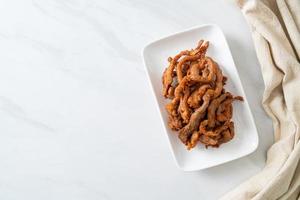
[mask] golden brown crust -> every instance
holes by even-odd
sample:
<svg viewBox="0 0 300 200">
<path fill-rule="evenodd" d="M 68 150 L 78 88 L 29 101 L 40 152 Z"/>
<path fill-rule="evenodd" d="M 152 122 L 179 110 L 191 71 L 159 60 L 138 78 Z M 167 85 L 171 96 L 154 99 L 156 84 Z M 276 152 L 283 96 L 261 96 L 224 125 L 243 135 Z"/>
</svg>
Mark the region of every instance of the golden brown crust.
<svg viewBox="0 0 300 200">
<path fill-rule="evenodd" d="M 169 64 L 168 68 L 166 68 L 163 74 L 162 80 L 163 84 L 163 95 L 166 97 L 168 97 L 168 91 L 171 86 L 173 82 L 174 73 L 173 72 L 175 68 L 177 62 L 182 56 L 190 54 L 188 50 L 184 50 L 186 51 L 182 51 L 172 59 L 173 58 L 168 57 Z"/>
<path fill-rule="evenodd" d="M 174 98 L 171 102 L 166 105 L 165 107 L 167 111 L 169 116 L 169 120 L 168 124 L 171 129 L 174 130 L 178 130 L 182 128 L 183 127 L 183 123 L 181 117 L 178 112 L 179 102 L 180 104 L 180 98 Z"/>
<path fill-rule="evenodd" d="M 183 68 L 182 70 L 183 64 L 185 64 L 187 62 L 195 61 L 200 58 L 201 58 L 202 55 L 200 54 L 195 54 L 197 55 L 193 55 L 187 56 L 182 59 L 181 59 L 177 65 L 176 72 L 177 72 L 178 82 L 180 83 L 183 78 Z"/>
<path fill-rule="evenodd" d="M 191 109 L 188 105 L 187 101 L 190 95 L 190 91 L 191 90 L 187 89 L 184 94 L 181 98 L 179 105 L 179 113 L 181 114 L 181 118 L 182 118 L 184 123 L 188 123 L 191 115 Z"/>
<path fill-rule="evenodd" d="M 221 94 L 223 87 L 224 83 L 223 85 L 223 75 L 221 70 L 216 62 L 212 61 L 214 64 L 214 66 L 216 70 L 216 78 L 215 85 L 214 98 L 216 98 Z"/>
<path fill-rule="evenodd" d="M 206 84 L 204 85 L 203 85 L 199 87 L 192 93 L 188 99 L 188 103 L 191 108 L 198 108 L 200 106 L 201 100 L 203 96 L 207 90 L 208 89 L 210 88 L 210 85 Z"/>
<path fill-rule="evenodd" d="M 215 77 L 216 73 L 216 66 L 212 60 L 212 59 L 209 58 L 208 57 L 201 59 L 199 63 L 197 64 L 192 65 L 190 71 L 190 77 L 192 81 L 203 83 L 208 83 L 212 82 Z M 205 76 L 202 75 L 202 73 L 203 69 L 207 69 L 205 70 L 208 71 L 208 73 L 206 72 Z"/>
<path fill-rule="evenodd" d="M 206 110 L 209 104 L 210 99 L 212 95 L 212 93 L 208 92 L 203 96 L 203 102 L 201 106 L 197 109 L 195 111 L 191 116 L 188 124 L 179 131 L 179 139 L 185 144 L 187 144 L 190 137 L 193 132 L 199 127 L 200 121 L 205 115 Z"/>
<path fill-rule="evenodd" d="M 216 109 L 220 106 L 221 102 L 225 100 L 227 98 L 232 98 L 232 96 L 229 92 L 225 92 L 227 93 L 221 95 L 221 96 L 217 98 L 212 101 L 208 108 L 208 115 L 207 113 L 208 119 L 208 127 L 212 128 L 213 127 L 215 126 L 216 120 L 216 116 L 215 118 L 216 113 Z"/>
<path fill-rule="evenodd" d="M 187 149 L 189 150 L 195 147 L 197 144 L 200 138 L 200 133 L 198 132 L 194 132 L 191 137 L 190 140 L 191 141 L 188 141 L 187 145 Z"/>
</svg>

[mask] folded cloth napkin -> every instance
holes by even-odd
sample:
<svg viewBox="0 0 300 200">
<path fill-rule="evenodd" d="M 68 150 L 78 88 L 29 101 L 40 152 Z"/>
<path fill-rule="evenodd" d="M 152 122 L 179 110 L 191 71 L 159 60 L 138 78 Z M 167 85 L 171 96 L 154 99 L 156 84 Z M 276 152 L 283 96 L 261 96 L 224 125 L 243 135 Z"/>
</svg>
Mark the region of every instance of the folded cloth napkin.
<svg viewBox="0 0 300 200">
<path fill-rule="evenodd" d="M 265 85 L 265 89 L 262 102 L 264 109 L 273 121 L 275 142 L 268 151 L 266 165 L 262 171 L 221 198 L 223 200 L 273 200 L 277 199 L 284 200 L 300 199 L 300 144 L 299 140 L 300 134 L 300 37 L 300 0 L 239 0 L 238 3 L 243 13 L 251 28 L 253 38 Z M 269 133 L 260 133 L 264 135 Z"/>
</svg>

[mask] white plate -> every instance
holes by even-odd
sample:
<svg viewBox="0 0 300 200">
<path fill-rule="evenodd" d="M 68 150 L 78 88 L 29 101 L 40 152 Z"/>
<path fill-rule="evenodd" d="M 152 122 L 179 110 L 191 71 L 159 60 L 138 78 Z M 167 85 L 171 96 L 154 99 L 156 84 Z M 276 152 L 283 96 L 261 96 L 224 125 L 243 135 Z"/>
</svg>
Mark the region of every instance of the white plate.
<svg viewBox="0 0 300 200">
<path fill-rule="evenodd" d="M 144 64 L 146 68 L 148 75 L 157 103 L 169 142 L 175 159 L 179 167 L 185 171 L 191 171 L 198 170 L 218 165 L 247 155 L 254 151 L 258 145 L 258 137 L 256 127 L 235 65 L 229 48 L 224 35 L 220 28 L 215 25 L 206 25 L 188 30 L 160 39 L 149 44 L 144 48 L 143 53 Z M 167 114 L 165 110 L 165 104 L 170 101 L 163 98 L 162 93 L 162 84 L 161 79 L 163 71 L 168 64 L 167 57 L 176 55 L 181 50 L 194 48 L 200 39 L 208 40 L 210 44 L 207 55 L 217 61 L 223 72 L 228 78 L 226 86 L 226 90 L 231 92 L 235 95 L 240 95 L 244 97 L 245 102 L 235 102 L 234 107 L 233 120 L 235 124 L 235 137 L 227 143 L 223 144 L 218 148 L 210 148 L 206 149 L 203 145 L 197 145 L 193 150 L 188 151 L 178 138 L 176 132 L 169 129 L 167 124 L 168 120 Z"/>
</svg>

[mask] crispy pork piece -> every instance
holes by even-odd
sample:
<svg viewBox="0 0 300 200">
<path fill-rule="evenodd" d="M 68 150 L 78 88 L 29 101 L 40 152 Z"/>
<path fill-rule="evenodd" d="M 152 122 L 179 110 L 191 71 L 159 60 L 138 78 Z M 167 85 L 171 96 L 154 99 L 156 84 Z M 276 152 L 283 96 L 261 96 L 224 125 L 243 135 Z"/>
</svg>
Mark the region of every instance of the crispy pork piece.
<svg viewBox="0 0 300 200">
<path fill-rule="evenodd" d="M 232 95 L 228 92 L 227 92 L 223 94 L 219 97 L 213 100 L 212 101 L 208 108 L 208 114 L 207 112 L 208 120 L 208 127 L 212 128 L 213 127 L 215 126 L 216 120 L 216 109 L 220 106 L 221 102 L 225 100 L 227 98 L 232 98 Z"/>
<path fill-rule="evenodd" d="M 210 88 L 210 85 L 206 84 L 204 85 L 203 85 L 199 87 L 192 93 L 188 99 L 188 103 L 191 108 L 198 108 L 200 106 L 201 100 L 203 96 L 207 90 L 208 89 Z"/>
<path fill-rule="evenodd" d="M 166 68 L 163 74 L 162 80 L 163 84 L 163 93 L 164 97 L 168 97 L 168 91 L 171 86 L 173 81 L 174 73 L 173 73 L 176 66 L 177 61 L 183 56 L 186 55 L 188 55 L 190 51 L 187 50 L 183 51 L 182 51 L 172 59 L 173 58 L 168 58 L 169 64 L 168 68 Z"/>
<path fill-rule="evenodd" d="M 206 114 L 206 110 L 209 104 L 211 98 L 213 94 L 212 91 L 207 91 L 205 95 L 203 97 L 203 102 L 201 106 L 197 109 L 195 111 L 191 116 L 189 123 L 179 131 L 179 139 L 185 144 L 187 144 L 190 137 L 195 130 L 199 127 L 200 121 L 205 115 Z"/>
<path fill-rule="evenodd" d="M 186 89 L 186 90 L 183 96 L 181 97 L 179 105 L 179 113 L 181 114 L 181 118 L 182 118 L 184 123 L 188 123 L 191 115 L 191 111 L 192 111 L 190 107 L 189 107 L 187 102 L 190 95 L 190 89 Z"/>
</svg>

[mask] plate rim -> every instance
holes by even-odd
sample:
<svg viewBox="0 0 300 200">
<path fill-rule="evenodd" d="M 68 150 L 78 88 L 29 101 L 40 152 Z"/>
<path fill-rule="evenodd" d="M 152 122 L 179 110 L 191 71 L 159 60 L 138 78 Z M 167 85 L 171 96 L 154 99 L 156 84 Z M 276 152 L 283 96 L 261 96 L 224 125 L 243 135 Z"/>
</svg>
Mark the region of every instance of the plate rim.
<svg viewBox="0 0 300 200">
<path fill-rule="evenodd" d="M 228 42 L 223 31 L 218 25 L 214 24 L 203 24 L 201 25 L 195 26 L 170 34 L 163 36 L 158 39 L 148 42 L 143 48 L 141 52 L 144 67 L 146 71 L 148 81 L 147 81 L 150 86 L 153 96 L 155 100 L 156 108 L 159 113 L 161 123 L 168 141 L 169 147 L 171 151 L 172 156 L 176 163 L 177 167 L 184 171 L 196 171 L 205 169 L 213 167 L 227 163 L 247 156 L 257 150 L 259 144 L 259 140 L 257 126 L 254 119 L 252 111 L 245 93 L 244 87 L 241 81 L 240 76 L 233 58 L 231 50 L 229 47 Z M 225 41 L 226 48 L 229 49 L 230 56 L 232 61 L 234 65 L 234 69 L 238 76 L 238 83 L 241 87 L 241 92 L 244 97 L 244 102 L 250 114 L 250 118 L 251 122 L 254 126 L 255 134 L 254 132 L 255 145 L 243 154 L 221 162 L 215 164 L 207 165 L 203 167 L 195 167 L 187 168 L 183 166 L 179 163 L 176 155 L 171 143 L 166 125 L 165 125 L 161 110 L 160 109 L 158 99 L 155 92 L 150 76 L 149 70 L 146 63 L 145 54 L 146 50 L 152 45 L 160 42 L 166 39 L 195 30 L 200 29 L 206 27 L 212 27 L 218 29 L 221 33 L 222 36 Z"/>
</svg>

